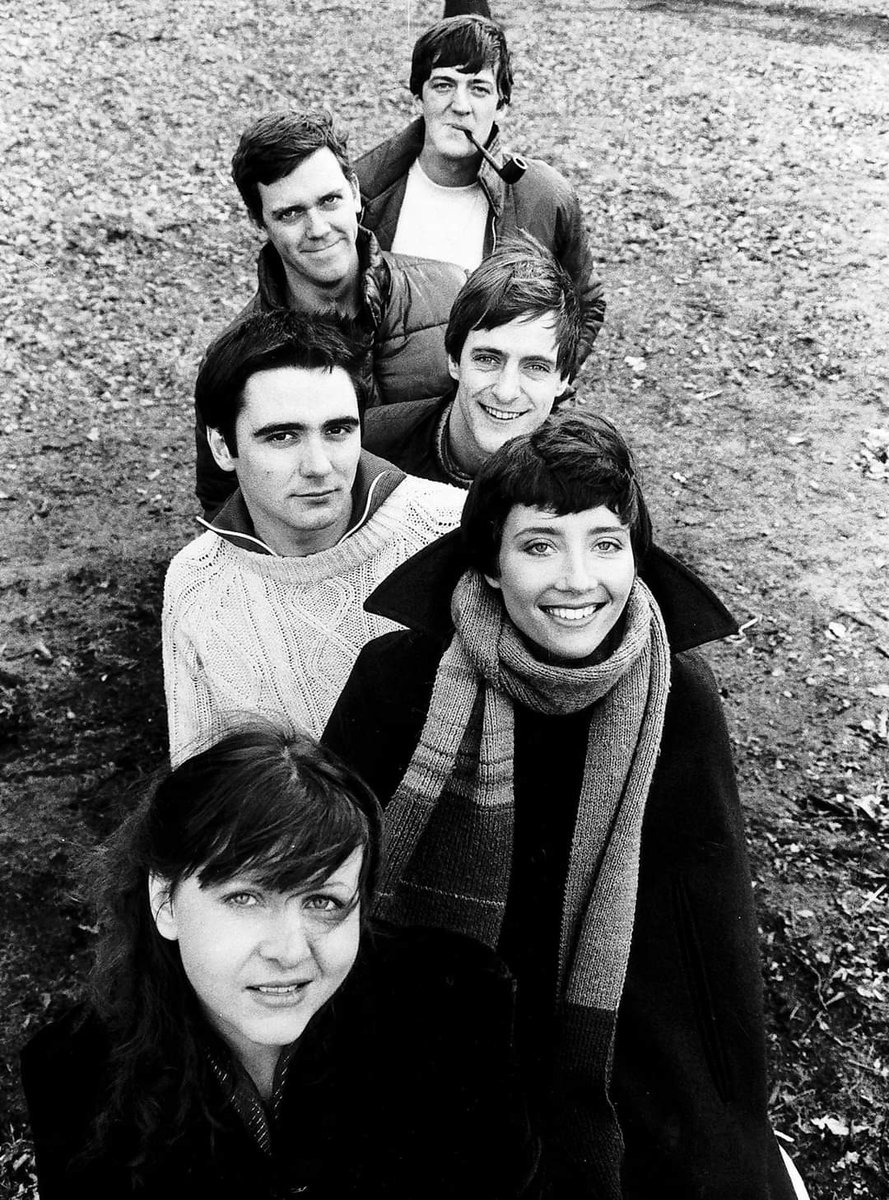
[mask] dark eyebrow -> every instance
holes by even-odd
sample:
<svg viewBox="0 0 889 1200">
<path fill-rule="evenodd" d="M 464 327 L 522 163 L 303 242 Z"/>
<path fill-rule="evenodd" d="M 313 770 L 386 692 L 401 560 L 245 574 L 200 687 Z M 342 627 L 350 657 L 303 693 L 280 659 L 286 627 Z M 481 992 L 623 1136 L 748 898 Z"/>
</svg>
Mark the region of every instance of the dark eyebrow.
<svg viewBox="0 0 889 1200">
<path fill-rule="evenodd" d="M 517 538 L 532 534 L 547 534 L 553 536 L 560 536 L 562 531 L 556 525 L 536 525 L 522 528 L 513 536 Z M 628 527 L 621 524 L 596 527 L 587 531 L 590 536 L 597 536 L 601 534 L 629 533 Z"/>
<path fill-rule="evenodd" d="M 350 414 L 326 420 L 321 426 L 314 426 L 296 422 L 277 422 L 270 423 L 253 430 L 251 436 L 256 437 L 263 437 L 284 432 L 294 432 L 299 433 L 308 431 L 314 428 L 319 428 L 326 431 L 335 426 L 346 426 L 352 429 L 358 428 L 360 423 L 359 418 Z"/>
</svg>

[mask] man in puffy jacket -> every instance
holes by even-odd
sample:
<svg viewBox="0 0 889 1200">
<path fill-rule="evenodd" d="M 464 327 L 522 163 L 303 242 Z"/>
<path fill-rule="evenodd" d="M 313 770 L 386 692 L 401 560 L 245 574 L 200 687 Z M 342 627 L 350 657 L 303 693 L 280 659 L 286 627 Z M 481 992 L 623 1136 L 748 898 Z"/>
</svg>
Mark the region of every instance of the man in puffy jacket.
<svg viewBox="0 0 889 1200">
<path fill-rule="evenodd" d="M 451 305 L 466 275 L 450 264 L 382 252 L 374 236 L 358 226 L 359 195 L 357 181 L 347 154 L 345 141 L 326 112 L 278 112 L 262 117 L 244 132 L 232 161 L 232 175 L 253 221 L 268 237 L 258 256 L 258 290 L 235 324 L 256 313 L 288 308 L 305 313 L 334 313 L 353 322 L 354 333 L 365 345 L 361 374 L 369 390 L 371 405 L 419 399 L 440 394 L 450 382 L 443 336 Z M 232 477 L 220 470 L 212 457 L 200 413 L 196 411 L 196 493 L 208 517 L 223 504 L 233 489 Z"/>
<path fill-rule="evenodd" d="M 412 124 L 359 159 L 355 166 L 363 200 L 362 224 L 374 232 L 383 248 L 456 262 L 472 271 L 505 236 L 524 229 L 548 248 L 573 279 L 581 295 L 584 328 L 574 369 L 584 362 L 602 323 L 605 305 L 577 195 L 565 177 L 542 161 L 530 158 L 521 177 L 507 183 L 499 172 L 506 157 L 495 121 L 496 113 L 511 101 L 512 74 L 504 32 L 492 21 L 477 15 L 461 15 L 440 20 L 419 38 L 413 50 L 410 85 L 420 115 Z M 497 166 L 485 159 L 475 143 L 484 147 Z"/>
</svg>

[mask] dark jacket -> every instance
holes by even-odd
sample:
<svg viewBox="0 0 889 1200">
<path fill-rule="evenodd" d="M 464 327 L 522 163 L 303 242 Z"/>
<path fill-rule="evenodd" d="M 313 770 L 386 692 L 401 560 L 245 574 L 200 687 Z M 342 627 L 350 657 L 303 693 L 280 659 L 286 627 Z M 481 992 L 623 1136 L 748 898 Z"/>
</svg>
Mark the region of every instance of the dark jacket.
<svg viewBox="0 0 889 1200">
<path fill-rule="evenodd" d="M 23 1078 L 34 1136 L 40 1200 L 126 1200 L 127 1196 L 148 1200 L 268 1200 L 299 1195 L 307 1200 L 457 1200 L 539 1196 L 534 1177 L 538 1153 L 515 1082 L 511 1026 L 513 982 L 493 954 L 467 939 L 426 930 L 379 933 L 328 1007 L 316 1016 L 297 1044 L 272 1132 L 270 1153 L 263 1152 L 212 1076 L 213 1094 L 206 1096 L 208 1115 L 196 1114 L 140 1188 L 134 1190 L 118 1153 L 76 1164 L 75 1157 L 85 1147 L 107 1068 L 107 1037 L 98 1017 L 76 1010 L 42 1031 L 29 1043 L 22 1056 Z M 117 1131 L 122 1145 L 130 1131 Z"/>
<path fill-rule="evenodd" d="M 357 245 L 362 276 L 363 303 L 357 324 L 367 334 L 368 346 L 364 361 L 364 377 L 370 391 L 369 406 L 416 400 L 440 394 L 452 385 L 443 340 L 453 300 L 466 278 L 463 270 L 452 264 L 383 252 L 373 235 L 359 228 Z M 270 242 L 265 244 L 257 257 L 258 291 L 225 332 L 256 314 L 289 307 L 287 283 L 280 257 Z M 234 490 L 236 480 L 216 465 L 206 439 L 206 427 L 197 408 L 195 412 L 196 466 L 196 493 L 205 515 L 214 513 Z"/>
<path fill-rule="evenodd" d="M 661 747 L 644 817 L 636 917 L 627 977 L 619 1012 L 611 1092 L 624 1139 L 623 1194 L 630 1200 L 789 1200 L 794 1196 L 768 1122 L 764 1032 L 757 933 L 743 825 L 727 733 L 715 679 L 694 647 L 735 629 L 729 614 L 699 579 L 659 550 L 641 571 L 661 607 L 673 654 L 672 681 Z M 526 1078 L 551 1146 L 559 1146 L 558 1112 L 565 1088 L 550 1070 L 556 1037 L 555 984 L 560 910 L 586 745 L 588 715 L 545 716 L 517 707 L 515 733 L 515 833 L 513 874 L 499 950 L 517 975 L 519 1046 Z M 374 592 L 366 605 L 409 626 L 364 647 L 322 739 L 360 772 L 385 803 L 391 798 L 419 740 L 440 658 L 452 634 L 448 601 L 462 567 L 453 535 L 409 560 Z M 571 1146 L 563 1146 L 554 1170 L 559 1200 L 588 1195 L 580 1176 L 571 1172 Z"/>
<path fill-rule="evenodd" d="M 577 194 L 562 175 L 543 161 L 531 158 L 525 173 L 514 185 L 507 185 L 484 159 L 477 175 L 489 203 L 489 218 L 485 240 L 485 255 L 490 254 L 501 239 L 520 230 L 530 233 L 552 252 L 579 288 L 583 317 L 583 333 L 576 362 L 577 369 L 588 356 L 603 321 L 605 308 L 602 280 L 598 277 Z M 423 147 L 425 132 L 424 120 L 420 118 L 364 155 L 355 164 L 363 201 L 362 224 L 374 232 L 383 248 L 391 249 L 406 188 L 408 171 Z M 486 148 L 496 159 L 505 154 L 496 125 Z"/>
</svg>

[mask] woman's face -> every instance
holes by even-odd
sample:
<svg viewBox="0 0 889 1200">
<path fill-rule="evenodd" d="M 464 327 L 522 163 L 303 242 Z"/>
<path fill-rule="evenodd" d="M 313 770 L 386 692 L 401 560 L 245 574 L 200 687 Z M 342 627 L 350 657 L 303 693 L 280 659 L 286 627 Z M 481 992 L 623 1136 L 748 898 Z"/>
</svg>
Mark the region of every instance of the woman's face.
<svg viewBox="0 0 889 1200">
<path fill-rule="evenodd" d="M 485 577 L 491 586 L 501 591 L 506 612 L 519 631 L 550 659 L 572 663 L 595 656 L 622 614 L 634 582 L 635 566 L 629 529 L 614 512 L 603 506 L 562 516 L 534 507 L 516 505 L 511 509 L 504 526 L 498 562 L 499 578 Z"/>
<path fill-rule="evenodd" d="M 195 873 L 185 878 L 169 894 L 164 881 L 152 876 L 150 901 L 158 930 L 163 937 L 178 942 L 183 968 L 211 1024 L 248 1067 L 300 1037 L 313 1015 L 336 993 L 354 964 L 359 944 L 360 904 L 355 901 L 363 852 L 358 849 L 322 883 L 288 893 L 265 889 L 248 873 L 202 888 Z"/>
</svg>

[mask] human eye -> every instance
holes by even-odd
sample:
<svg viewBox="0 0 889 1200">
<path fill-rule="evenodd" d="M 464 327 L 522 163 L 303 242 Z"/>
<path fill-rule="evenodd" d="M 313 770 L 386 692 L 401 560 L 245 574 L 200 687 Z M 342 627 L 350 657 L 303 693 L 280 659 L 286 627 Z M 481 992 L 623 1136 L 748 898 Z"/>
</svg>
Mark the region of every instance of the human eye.
<svg viewBox="0 0 889 1200">
<path fill-rule="evenodd" d="M 439 93 L 444 93 L 451 89 L 454 85 L 453 81 L 440 77 L 429 80 L 429 85 L 432 90 Z"/>
<path fill-rule="evenodd" d="M 485 83 L 474 83 L 471 88 L 473 95 L 480 97 L 487 97 L 491 95 L 493 90 L 489 84 Z"/>
<path fill-rule="evenodd" d="M 326 209 L 334 209 L 342 203 L 344 197 L 342 192 L 337 191 L 322 197 L 319 203 L 319 207 Z"/>
<path fill-rule="evenodd" d="M 619 553 L 624 549 L 624 544 L 623 540 L 617 537 L 601 537 L 595 541 L 595 548 L 598 553 L 603 554 L 611 555 Z"/>
<path fill-rule="evenodd" d="M 499 360 L 497 356 L 486 352 L 475 352 L 472 357 L 472 363 L 482 369 L 488 370 L 496 368 L 499 364 Z"/>
<path fill-rule="evenodd" d="M 334 424 L 327 427 L 326 432 L 327 436 L 335 440 L 344 440 L 354 433 L 356 427 L 350 423 L 343 422 L 343 423 Z"/>
<path fill-rule="evenodd" d="M 289 430 L 279 430 L 268 434 L 265 439 L 268 444 L 275 446 L 290 446 L 296 439 L 296 435 L 295 431 Z"/>
<path fill-rule="evenodd" d="M 281 210 L 274 215 L 278 222 L 285 225 L 290 225 L 294 224 L 302 217 L 303 213 L 301 209 L 295 207 Z"/>
<path fill-rule="evenodd" d="M 541 539 L 535 539 L 521 545 L 523 553 L 533 557 L 541 557 L 548 556 L 553 550 L 552 544 Z"/>
<path fill-rule="evenodd" d="M 227 892 L 222 897 L 223 902 L 226 906 L 237 909 L 257 907 L 261 902 L 261 894 L 256 891 L 240 889 Z"/>
<path fill-rule="evenodd" d="M 525 364 L 525 370 L 529 373 L 542 376 L 549 375 L 552 370 L 551 364 L 544 361 L 532 361 Z"/>
</svg>

